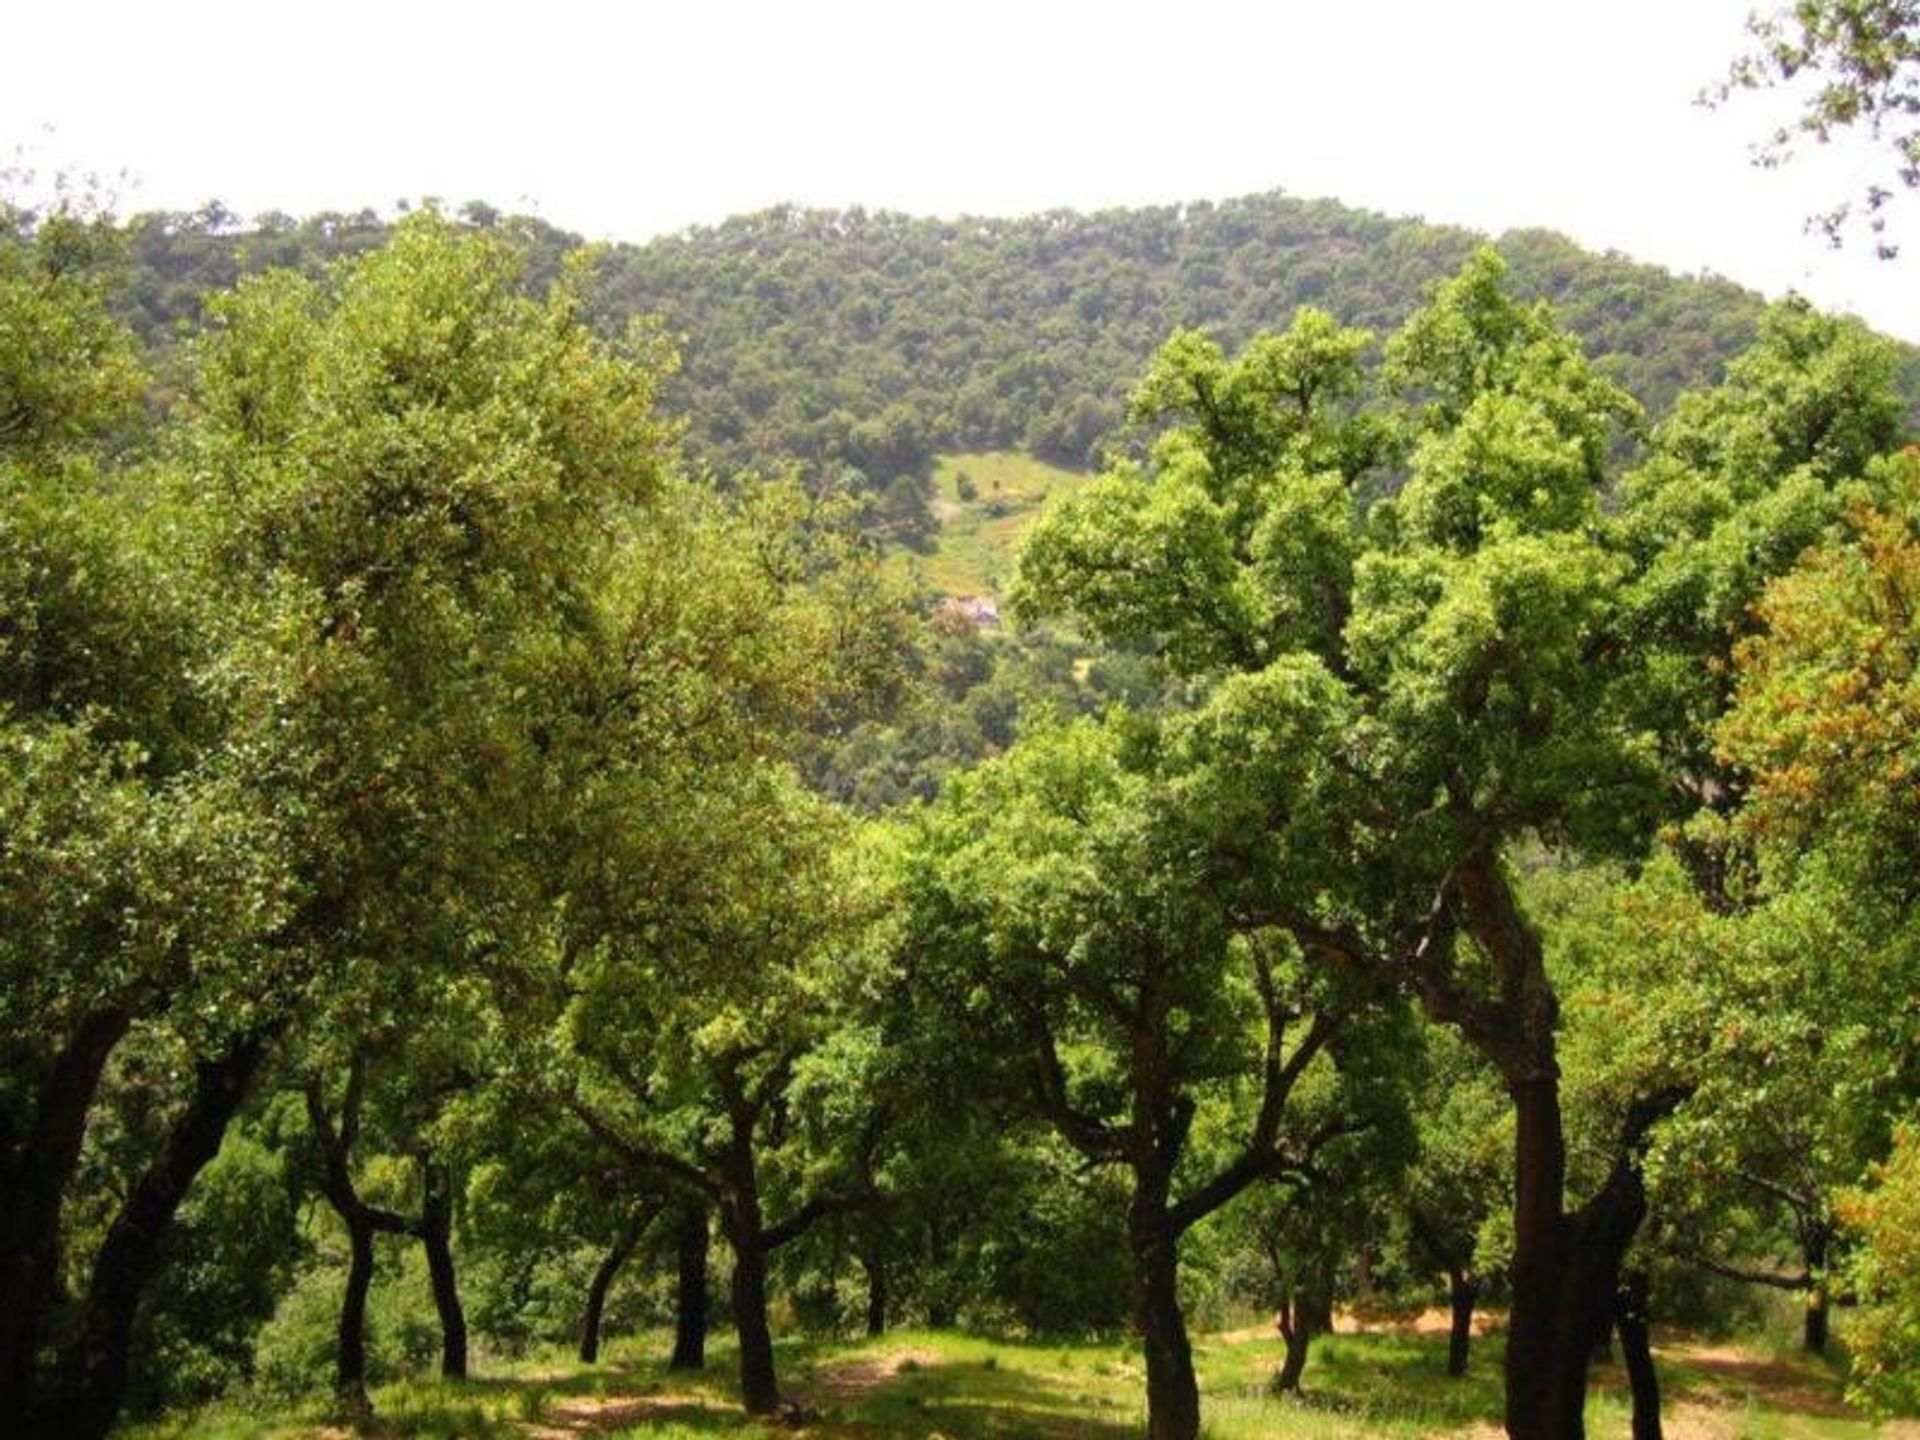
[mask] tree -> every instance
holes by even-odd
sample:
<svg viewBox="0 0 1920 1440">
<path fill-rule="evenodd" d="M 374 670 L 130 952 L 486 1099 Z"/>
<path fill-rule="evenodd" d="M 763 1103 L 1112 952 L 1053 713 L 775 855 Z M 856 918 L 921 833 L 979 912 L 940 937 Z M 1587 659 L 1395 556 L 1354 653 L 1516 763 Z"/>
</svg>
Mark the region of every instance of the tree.
<svg viewBox="0 0 1920 1440">
<path fill-rule="evenodd" d="M 1620 1167 L 1584 1205 L 1570 1205 L 1557 1050 L 1559 1004 L 1540 939 L 1509 870 L 1508 848 L 1525 835 L 1605 849 L 1643 834 L 1658 779 L 1644 740 L 1622 721 L 1610 629 L 1624 567 L 1597 539 L 1597 503 L 1616 429 L 1635 420 L 1635 406 L 1596 372 L 1545 310 L 1509 297 L 1499 257 L 1482 251 L 1393 339 L 1387 375 L 1412 401 L 1408 480 L 1392 502 L 1366 507 L 1355 485 L 1378 448 L 1341 440 L 1365 433 L 1345 397 L 1359 393 L 1358 339 L 1328 346 L 1324 318 L 1304 314 L 1277 344 L 1288 365 L 1242 359 L 1235 368 L 1191 344 L 1165 352 L 1161 363 L 1193 375 L 1186 387 L 1151 386 L 1145 406 L 1188 420 L 1157 443 L 1150 470 L 1113 472 L 1049 513 L 1023 551 L 1020 599 L 1028 613 L 1073 612 L 1103 638 L 1155 637 L 1196 680 L 1320 661 L 1352 716 L 1339 766 L 1360 777 L 1345 849 L 1364 858 L 1341 888 L 1306 902 L 1277 886 L 1271 914 L 1317 962 L 1406 983 L 1435 1020 L 1452 1025 L 1498 1072 L 1516 1113 L 1512 1318 L 1507 1363 L 1507 1427 L 1517 1437 L 1579 1435 L 1592 1336 L 1612 1307 L 1618 1264 L 1644 1210 L 1636 1166 L 1645 1131 L 1625 1136 Z M 1235 411 L 1207 403 L 1229 379 L 1249 387 L 1281 421 L 1276 436 L 1250 446 Z M 1258 379 L 1263 372 L 1314 377 L 1298 390 Z"/>
<path fill-rule="evenodd" d="M 1206 858 L 1222 806 L 1202 798 L 1247 780 L 1216 748 L 1224 734 L 1244 739 L 1247 722 L 1282 684 L 1329 700 L 1324 674 L 1312 666 L 1228 690 L 1187 732 L 1166 736 L 1172 784 L 1154 772 L 1155 737 L 1121 717 L 1030 736 L 1003 758 L 955 779 L 906 844 L 905 982 L 955 1055 L 975 1056 L 981 1093 L 1048 1127 L 1091 1167 L 1118 1169 L 1129 1181 L 1126 1216 L 1135 1324 L 1145 1350 L 1150 1435 L 1188 1440 L 1199 1433 L 1199 1399 L 1177 1288 L 1179 1245 L 1187 1232 L 1260 1181 L 1310 1182 L 1329 1147 L 1368 1122 L 1324 1065 L 1356 1001 L 1304 967 L 1285 935 L 1236 919 L 1231 870 Z M 1266 733 L 1254 762 L 1268 783 L 1306 793 L 1326 778 L 1317 763 L 1326 734 L 1341 723 L 1338 704 L 1292 710 L 1295 726 Z M 1275 851 L 1304 881 L 1318 860 L 1308 833 L 1278 838 Z"/>
<path fill-rule="evenodd" d="M 1759 163 L 1773 166 L 1791 158 L 1797 141 L 1810 138 L 1824 145 L 1841 133 L 1863 128 L 1872 142 L 1887 149 L 1896 185 L 1910 190 L 1920 186 L 1920 7 L 1911 0 L 1797 0 L 1790 8 L 1749 18 L 1752 48 L 1737 58 L 1714 95 L 1723 102 L 1736 91 L 1799 86 L 1801 111 L 1791 124 L 1780 127 L 1758 151 Z M 1898 249 L 1887 237 L 1886 210 L 1896 191 L 1876 182 L 1864 194 L 1866 221 L 1881 259 L 1893 259 Z M 1853 211 L 1849 202 L 1810 220 L 1837 242 Z"/>
<path fill-rule="evenodd" d="M 6 908 L 0 1024 L 6 1035 L 0 1093 L 0 1419 L 11 1428 L 57 1424 L 61 1433 L 104 1434 L 124 1391 L 135 1311 L 180 1200 L 213 1153 L 275 1031 L 280 972 L 262 961 L 261 943 L 283 912 L 286 888 L 271 817 L 220 762 L 215 746 L 224 713 L 197 679 L 207 658 L 206 623 L 216 607 L 192 585 L 182 551 L 199 522 L 103 464 L 109 443 L 129 437 L 140 376 L 128 335 L 105 314 L 99 259 L 115 238 L 110 224 L 63 213 L 38 216 L 0 210 L 0 485 L 0 590 L 7 620 L 0 641 L 0 799 L 7 837 L 0 847 L 0 901 Z M 139 1025 L 169 1026 L 193 1056 L 191 1087 L 124 1182 L 123 1201 L 80 1264 L 85 1292 L 62 1325 L 56 1374 L 41 1374 L 62 1269 L 62 1214 L 111 1056 Z"/>
</svg>

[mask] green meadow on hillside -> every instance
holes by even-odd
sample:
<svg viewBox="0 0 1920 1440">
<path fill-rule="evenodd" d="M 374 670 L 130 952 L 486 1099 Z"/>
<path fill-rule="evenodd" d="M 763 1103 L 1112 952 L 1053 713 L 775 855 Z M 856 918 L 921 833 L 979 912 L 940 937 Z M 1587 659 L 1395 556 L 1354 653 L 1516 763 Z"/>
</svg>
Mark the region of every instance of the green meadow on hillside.
<svg viewBox="0 0 1920 1440">
<path fill-rule="evenodd" d="M 931 507 L 939 527 L 931 550 L 923 555 L 905 553 L 901 562 L 916 569 L 933 589 L 947 595 L 999 595 L 1012 576 L 1016 541 L 1053 495 L 1071 492 L 1091 478 L 1014 450 L 940 455 L 934 474 Z"/>
</svg>

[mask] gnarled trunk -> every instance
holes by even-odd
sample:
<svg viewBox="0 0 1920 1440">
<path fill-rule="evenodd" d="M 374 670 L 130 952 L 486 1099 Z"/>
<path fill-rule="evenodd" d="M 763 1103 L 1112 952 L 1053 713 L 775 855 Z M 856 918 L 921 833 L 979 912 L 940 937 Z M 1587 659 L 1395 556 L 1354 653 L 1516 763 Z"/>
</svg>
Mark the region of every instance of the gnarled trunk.
<svg viewBox="0 0 1920 1440">
<path fill-rule="evenodd" d="M 704 1345 L 708 1324 L 709 1297 L 708 1290 L 709 1219 L 705 1204 L 697 1200 L 688 1200 L 680 1211 L 676 1233 L 677 1271 L 675 1345 L 668 1368 L 678 1370 L 698 1370 L 704 1368 Z"/>
</svg>

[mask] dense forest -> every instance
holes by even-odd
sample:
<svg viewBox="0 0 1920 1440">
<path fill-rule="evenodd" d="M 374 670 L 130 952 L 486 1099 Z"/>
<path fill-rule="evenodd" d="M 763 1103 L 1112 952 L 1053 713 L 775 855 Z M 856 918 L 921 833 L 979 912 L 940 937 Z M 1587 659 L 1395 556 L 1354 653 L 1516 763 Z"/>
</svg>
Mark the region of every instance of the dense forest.
<svg viewBox="0 0 1920 1440">
<path fill-rule="evenodd" d="M 1042 1382 L 989 1352 L 902 1422 L 819 1434 L 1417 1434 L 1502 1423 L 1519 1440 L 1580 1437 L 1616 1343 L 1631 1434 L 1660 1435 L 1665 1333 L 1748 1336 L 1780 1325 L 1866 1415 L 1920 1407 L 1919 867 L 1920 471 L 1912 352 L 1855 322 L 1526 234 L 1476 236 L 1275 196 L 1179 208 L 962 223 L 781 209 L 642 246 L 597 247 L 486 207 L 298 220 L 5 209 L 0 256 L 0 1434 L 213 1433 L 542 1433 L 543 1391 L 486 1391 L 489 1375 L 610 1374 L 603 1348 L 658 1343 L 657 1383 L 707 1372 L 710 1332 L 732 1378 L 711 1394 L 768 1423 L 837 1425 L 804 1344 L 921 1326 L 926 1369 L 961 1330 L 1069 1373 L 1073 1410 L 1040 1416 Z M 938 455 L 1016 449 L 1080 469 L 1020 535 L 1001 627 L 933 596 L 898 559 L 943 524 L 926 488 Z M 1374 1354 L 1339 1408 L 1313 1408 L 1339 1327 L 1435 1309 L 1432 1343 Z M 637 1400 L 596 1429 L 676 1437 L 733 1428 L 718 1405 Z M 1210 1333 L 1274 1327 L 1272 1370 L 1228 1383 Z M 464 1410 L 395 1422 L 433 1371 Z M 1427 1397 L 1403 1414 L 1363 1407 L 1411 1374 Z"/>
<path fill-rule="evenodd" d="M 1174 207 L 943 221 L 879 212 L 779 208 L 642 244 L 608 246 L 589 306 L 594 322 L 611 330 L 641 316 L 673 341 L 682 363 L 662 394 L 669 411 L 688 422 L 690 453 L 727 471 L 794 461 L 877 494 L 902 477 L 922 482 L 935 452 L 1021 448 L 1065 466 L 1087 467 L 1119 436 L 1132 380 L 1175 328 L 1204 328 L 1229 347 L 1286 324 L 1300 305 L 1312 305 L 1383 336 L 1404 322 L 1434 283 L 1463 265 L 1483 237 L 1316 200 L 1273 194 Z M 1656 415 L 1684 388 L 1707 382 L 1753 338 L 1763 302 L 1751 292 L 1718 278 L 1685 278 L 1614 255 L 1595 255 L 1550 232 L 1524 230 L 1498 240 L 1517 296 L 1548 300 L 1604 372 Z M 195 213 L 146 215 L 133 224 L 133 275 L 116 309 L 150 344 L 194 325 L 207 298 L 260 268 L 313 268 L 380 244 L 391 228 L 376 213 L 246 221 L 212 204 Z M 579 237 L 475 203 L 461 210 L 470 225 L 504 229 L 529 248 L 536 273 L 550 275 Z M 1920 409 L 1920 355 L 1903 354 L 1903 390 Z"/>
</svg>

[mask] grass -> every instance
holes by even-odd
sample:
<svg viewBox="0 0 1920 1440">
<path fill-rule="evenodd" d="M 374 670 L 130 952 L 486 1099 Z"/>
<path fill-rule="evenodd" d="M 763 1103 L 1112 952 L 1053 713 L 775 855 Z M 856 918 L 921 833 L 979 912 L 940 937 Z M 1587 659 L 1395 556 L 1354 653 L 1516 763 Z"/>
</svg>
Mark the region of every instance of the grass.
<svg viewBox="0 0 1920 1440">
<path fill-rule="evenodd" d="M 932 588 L 947 595 L 999 595 L 1012 575 L 1014 545 L 1051 495 L 1068 492 L 1086 482 L 1088 476 L 1053 466 L 1018 451 L 958 453 L 939 457 L 934 474 L 932 507 L 939 526 L 933 549 L 922 556 L 902 551 L 901 564 L 917 569 Z"/>
<path fill-rule="evenodd" d="M 715 1343 L 707 1372 L 689 1377 L 664 1371 L 661 1336 L 621 1342 L 592 1370 L 554 1354 L 489 1366 L 487 1376 L 456 1385 L 415 1379 L 377 1389 L 378 1435 L 476 1440 L 558 1440 L 588 1436 L 619 1440 L 700 1440 L 704 1437 L 797 1434 L 820 1440 L 987 1440 L 1127 1440 L 1144 1427 L 1143 1387 L 1138 1349 L 1128 1340 L 1050 1342 L 898 1331 L 873 1342 L 784 1342 L 779 1349 L 783 1388 L 808 1414 L 804 1426 L 750 1423 L 737 1411 L 730 1348 Z M 1497 1436 L 1500 1405 L 1498 1340 L 1478 1341 L 1470 1376 L 1454 1382 L 1443 1375 L 1444 1338 L 1406 1333 L 1341 1334 L 1316 1342 L 1302 1397 L 1274 1398 L 1266 1385 L 1280 1358 L 1278 1341 L 1262 1330 L 1203 1337 L 1195 1345 L 1207 1434 L 1214 1440 L 1357 1440 L 1361 1437 Z M 1876 1428 L 1843 1405 L 1838 1371 L 1816 1360 L 1675 1341 L 1659 1351 L 1671 1440 L 1853 1440 L 1917 1432 Z M 140 1440 L 331 1440 L 324 1407 L 317 1402 L 270 1417 L 231 1406 L 131 1431 Z M 1621 1371 L 1605 1367 L 1589 1403 L 1589 1434 L 1599 1440 L 1628 1435 L 1628 1405 Z"/>
</svg>

